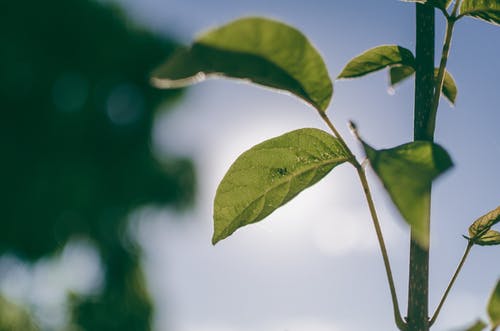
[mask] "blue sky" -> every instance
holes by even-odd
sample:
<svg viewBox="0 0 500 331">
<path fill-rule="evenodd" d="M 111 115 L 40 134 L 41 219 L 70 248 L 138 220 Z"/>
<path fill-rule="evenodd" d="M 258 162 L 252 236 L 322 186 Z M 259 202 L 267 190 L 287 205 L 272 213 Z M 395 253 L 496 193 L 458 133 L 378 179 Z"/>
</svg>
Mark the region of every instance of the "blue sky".
<svg viewBox="0 0 500 331">
<path fill-rule="evenodd" d="M 144 209 L 136 213 L 138 236 L 144 246 L 151 290 L 158 302 L 156 324 L 159 331 L 169 327 L 175 331 L 282 331 L 317 331 L 393 329 L 389 294 L 374 232 L 353 170 L 346 166 L 337 168 L 327 179 L 308 190 L 264 221 L 237 231 L 233 236 L 215 247 L 210 246 L 212 202 L 217 184 L 233 160 L 242 152 L 258 142 L 300 127 L 324 127 L 313 111 L 294 98 L 244 84 L 214 80 L 192 87 L 173 111 L 158 117 L 154 138 L 156 149 L 193 157 L 198 171 L 199 188 L 195 210 L 179 215 L 167 210 Z M 497 102 L 500 46 L 500 28 L 472 19 L 465 19 L 457 25 L 448 68 L 457 81 L 459 95 L 454 109 L 443 101 L 439 111 L 436 138 L 450 153 L 457 166 L 435 184 L 433 207 L 430 306 L 434 309 L 467 243 L 461 237 L 474 219 L 499 205 L 498 165 L 500 161 L 500 110 Z M 414 5 L 393 0 L 283 1 L 120 0 L 133 19 L 159 32 L 172 33 L 186 44 L 202 30 L 248 15 L 261 15 L 282 20 L 303 30 L 324 56 L 332 77 L 336 76 L 348 59 L 369 48 L 382 44 L 397 44 L 414 49 Z M 394 95 L 387 93 L 387 72 L 380 72 L 359 80 L 337 82 L 329 114 L 355 150 L 360 151 L 344 125 L 351 119 L 355 120 L 364 137 L 376 147 L 389 147 L 409 141 L 412 135 L 412 85 L 409 81 L 398 87 Z M 482 316 L 488 295 L 500 273 L 499 248 L 476 247 L 473 251 L 435 327 L 438 331 L 455 329 Z M 388 244 L 402 310 L 406 310 L 408 231 L 375 178 L 370 176 Z M 439 50 L 443 34 L 443 20 L 437 12 L 437 46 Z"/>
<path fill-rule="evenodd" d="M 313 110 L 292 97 L 241 83 L 212 80 L 189 89 L 185 97 L 170 112 L 158 114 L 153 139 L 157 153 L 175 153 L 193 158 L 198 173 L 199 185 L 195 208 L 180 215 L 170 210 L 143 208 L 130 216 L 146 256 L 145 263 L 151 292 L 157 303 L 156 330 L 189 331 L 358 331 L 370 329 L 393 329 L 389 291 L 369 215 L 354 170 L 346 166 L 337 167 L 325 180 L 306 191 L 262 222 L 242 229 L 215 247 L 210 244 L 212 202 L 218 182 L 238 155 L 256 143 L 301 127 L 326 128 Z M 438 116 L 436 140 L 449 151 L 457 166 L 435 184 L 433 207 L 430 306 L 434 309 L 467 244 L 461 236 L 474 219 L 500 204 L 499 166 L 500 162 L 500 107 L 497 102 L 500 70 L 500 28 L 474 19 L 465 19 L 457 24 L 448 68 L 455 77 L 459 90 L 456 108 L 452 108 L 443 100 Z M 414 5 L 394 0 L 275 1 L 183 0 L 117 0 L 133 20 L 160 33 L 172 34 L 186 44 L 200 31 L 246 15 L 260 15 L 282 20 L 302 30 L 324 56 L 331 76 L 335 77 L 350 58 L 369 48 L 382 44 L 395 44 L 414 49 Z M 346 125 L 348 120 L 355 120 L 363 136 L 375 147 L 389 147 L 408 142 L 412 136 L 412 83 L 404 83 L 393 93 L 388 93 L 387 72 L 380 72 L 359 80 L 337 82 L 329 115 L 360 157 L 358 144 L 351 138 Z M 487 298 L 500 274 L 499 247 L 475 247 L 436 325 L 435 330 L 451 330 L 473 321 L 484 313 Z M 402 312 L 406 310 L 408 231 L 377 180 L 369 174 L 394 270 Z M 439 50 L 443 34 L 443 20 L 437 12 L 437 44 Z"/>
</svg>

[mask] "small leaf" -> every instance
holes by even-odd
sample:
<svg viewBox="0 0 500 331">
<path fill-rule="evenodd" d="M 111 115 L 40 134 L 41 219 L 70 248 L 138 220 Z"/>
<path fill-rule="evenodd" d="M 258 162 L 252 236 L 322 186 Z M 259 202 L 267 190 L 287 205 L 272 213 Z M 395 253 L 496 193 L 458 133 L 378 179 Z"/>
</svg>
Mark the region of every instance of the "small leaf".
<svg viewBox="0 0 500 331">
<path fill-rule="evenodd" d="M 415 72 L 414 68 L 410 66 L 396 65 L 398 66 L 391 66 L 389 71 L 390 83 L 391 87 L 392 87 L 413 75 Z M 455 103 L 458 90 L 454 79 L 452 75 L 447 71 L 445 71 L 444 84 L 443 83 L 442 93 L 445 98 L 449 101 L 451 105 L 454 105 Z M 435 67 L 435 78 L 437 78 L 439 69 Z"/>
<path fill-rule="evenodd" d="M 442 89 L 442 93 L 450 103 L 452 105 L 456 104 L 455 103 L 458 90 L 454 79 L 451 74 L 447 71 L 445 71 L 444 81 Z M 437 79 L 438 72 L 438 69 L 436 67 L 435 71 L 435 75 Z"/>
<path fill-rule="evenodd" d="M 495 209 L 480 217 L 475 221 L 473 223 L 468 229 L 470 240 L 476 244 L 481 245 L 496 245 L 500 244 L 500 233 L 491 229 L 491 227 L 500 222 L 500 206 Z"/>
<path fill-rule="evenodd" d="M 372 167 L 382 182 L 394 203 L 407 223 L 412 227 L 421 245 L 426 247 L 428 243 L 425 235 L 428 231 L 428 224 L 422 221 L 426 219 L 424 204 L 427 204 L 432 181 L 451 167 L 452 162 L 447 152 L 439 145 L 424 141 L 416 141 L 389 149 L 377 150 L 363 142 L 363 146 Z"/>
<path fill-rule="evenodd" d="M 349 154 L 342 146 L 338 139 L 319 129 L 306 128 L 293 131 L 266 141 L 253 147 L 239 156 L 230 168 L 222 180 L 217 190 L 214 205 L 214 232 L 212 240 L 213 244 L 227 237 L 240 227 L 260 221 L 305 189 L 317 182 L 327 174 L 336 166 L 349 160 Z"/>
<path fill-rule="evenodd" d="M 424 4 L 427 4 L 440 9 L 446 10 L 449 6 L 451 4 L 452 0 L 402 0 L 400 1 L 408 2 L 412 2 Z"/>
<path fill-rule="evenodd" d="M 318 52 L 301 32 L 294 28 L 277 21 L 257 17 L 240 19 L 201 35 L 190 48 L 182 49 L 153 72 L 152 77 L 152 83 L 156 86 L 162 88 L 176 88 L 199 82 L 209 77 L 224 77 L 242 79 L 271 88 L 287 91 L 297 96 L 320 111 L 325 111 L 330 101 L 333 91 L 332 83 L 323 60 Z"/>
<path fill-rule="evenodd" d="M 492 24 L 496 25 L 500 25 L 500 1 L 496 0 L 463 0 L 460 7 L 460 16 L 470 16 L 479 19 L 484 20 Z"/>
<path fill-rule="evenodd" d="M 413 67 L 409 66 L 402 65 L 398 65 L 396 66 L 391 66 L 389 70 L 389 78 L 391 87 L 393 87 L 406 79 L 410 77 L 415 73 L 415 69 Z"/>
<path fill-rule="evenodd" d="M 496 329 L 500 324 L 500 279 L 497 283 L 495 288 L 489 300 L 487 308 L 487 312 L 489 317 L 491 326 L 492 326 L 492 330 Z"/>
<path fill-rule="evenodd" d="M 475 323 L 466 329 L 464 330 L 467 331 L 481 331 L 485 329 L 487 325 L 486 323 L 485 323 L 481 320 L 477 320 Z"/>
<path fill-rule="evenodd" d="M 413 67 L 415 59 L 411 51 L 400 46 L 394 45 L 383 45 L 368 50 L 350 60 L 336 79 L 351 78 L 359 77 L 379 70 L 387 67 L 399 64 Z"/>
<path fill-rule="evenodd" d="M 474 243 L 480 245 L 484 246 L 488 246 L 499 245 L 500 243 L 500 232 L 493 230 L 489 230 L 485 233 L 479 238 L 474 241 Z"/>
</svg>

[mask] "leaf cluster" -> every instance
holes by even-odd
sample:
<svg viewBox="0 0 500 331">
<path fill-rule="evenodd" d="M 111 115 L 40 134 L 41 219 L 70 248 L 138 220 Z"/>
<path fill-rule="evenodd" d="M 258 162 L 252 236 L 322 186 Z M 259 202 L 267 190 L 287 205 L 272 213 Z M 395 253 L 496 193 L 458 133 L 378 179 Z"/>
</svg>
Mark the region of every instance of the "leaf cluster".
<svg viewBox="0 0 500 331">
<path fill-rule="evenodd" d="M 241 227 L 260 221 L 303 191 L 323 178 L 338 165 L 345 163 L 353 165 L 359 175 L 368 203 L 379 241 L 391 290 L 397 327 L 404 331 L 406 325 L 400 316 L 388 259 L 367 181 L 363 164 L 358 162 L 326 114 L 333 92 L 333 85 L 324 62 L 318 52 L 300 31 L 281 22 L 257 17 L 250 17 L 234 21 L 199 36 L 190 47 L 181 49 L 152 73 L 152 82 L 156 87 L 175 88 L 199 82 L 209 77 L 223 77 L 240 79 L 293 94 L 315 108 L 333 134 L 310 128 L 299 129 L 268 140 L 253 147 L 239 156 L 229 169 L 219 185 L 214 202 L 214 226 L 213 245 L 229 236 Z M 353 132 L 360 141 L 369 162 L 405 221 L 411 226 L 413 236 L 425 250 L 429 245 L 429 226 L 426 213 L 430 210 L 430 195 L 432 183 L 454 165 L 444 147 L 429 141 L 416 141 L 385 149 L 376 149 L 362 139 L 353 125 Z M 447 20 L 447 34 L 440 65 L 434 72 L 435 80 L 433 112 L 437 110 L 441 94 L 454 106 L 458 92 L 454 77 L 445 69 L 454 23 L 465 15 L 500 25 L 500 2 L 496 0 L 456 0 L 450 14 L 451 0 L 406 0 L 434 7 L 442 11 Z M 394 86 L 413 76 L 416 70 L 416 59 L 411 50 L 398 45 L 381 45 L 365 51 L 348 62 L 338 76 L 336 80 L 356 78 L 384 69 L 388 69 L 390 86 Z M 500 221 L 500 206 L 477 219 L 470 227 L 467 250 L 431 322 L 435 319 L 470 249 L 474 244 L 485 246 L 500 244 L 500 232 L 490 229 Z M 500 325 L 500 282 L 489 300 L 488 312 L 493 329 Z M 467 330 L 481 330 L 487 325 L 479 320 Z"/>
</svg>

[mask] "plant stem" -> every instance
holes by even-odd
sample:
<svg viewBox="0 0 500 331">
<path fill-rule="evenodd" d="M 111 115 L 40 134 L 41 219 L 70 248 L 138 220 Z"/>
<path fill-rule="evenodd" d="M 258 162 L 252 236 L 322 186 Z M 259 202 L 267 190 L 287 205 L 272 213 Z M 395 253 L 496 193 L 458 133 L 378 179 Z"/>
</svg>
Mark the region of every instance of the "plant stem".
<svg viewBox="0 0 500 331">
<path fill-rule="evenodd" d="M 401 316 L 398 300 L 388 255 L 383 236 L 381 228 L 375 208 L 367 180 L 365 170 L 358 163 L 357 172 L 360 179 L 369 209 L 379 244 L 383 259 L 391 294 L 391 298 L 393 303 L 393 311 L 395 322 L 399 330 L 403 331 L 407 330 L 407 326 Z"/>
<path fill-rule="evenodd" d="M 369 209 L 382 255 L 387 278 L 389 285 L 393 307 L 393 311 L 395 322 L 399 330 L 404 331 L 408 328 L 401 316 L 398 300 L 391 268 L 389 258 L 380 224 L 371 193 L 367 180 L 365 171 L 361 164 L 357 160 L 333 124 L 324 112 L 319 112 L 322 118 L 350 155 L 351 159 L 351 163 L 356 169 L 362 185 L 365 196 Z"/>
<path fill-rule="evenodd" d="M 416 60 L 415 67 L 416 71 L 415 84 L 414 134 L 414 140 L 420 140 L 433 141 L 433 134 L 427 131 L 434 92 L 435 83 L 434 76 L 434 57 L 435 25 L 434 21 L 435 15 L 434 8 L 430 6 L 416 3 Z M 407 322 L 409 331 L 429 331 L 428 313 L 429 257 L 429 246 L 423 246 L 417 240 L 412 228 L 411 234 L 410 251 L 409 280 L 408 301 Z M 430 214 L 431 186 L 429 185 L 427 193 L 428 199 L 420 206 L 426 215 L 422 222 L 430 229 Z M 427 230 L 426 239 L 427 244 L 430 238 L 430 234 Z"/>
<path fill-rule="evenodd" d="M 428 131 L 428 135 L 433 136 L 435 131 L 437 110 L 439 105 L 441 91 L 443 87 L 446 70 L 447 61 L 450 49 L 454 26 L 456 19 L 453 15 L 447 19 L 446 32 L 445 37 L 445 41 L 443 45 L 442 53 L 436 81 L 436 86 L 434 91 L 434 95 L 432 105 L 427 131 Z M 458 0 L 456 3 L 458 4 Z"/>
<path fill-rule="evenodd" d="M 445 291 L 441 300 L 438 306 L 429 323 L 430 326 L 432 326 L 436 320 L 444 303 L 445 302 L 447 297 L 463 266 L 473 245 L 473 241 L 469 240 L 468 244 L 461 260 L 451 280 Z"/>
<path fill-rule="evenodd" d="M 359 164 L 356 159 L 354 155 L 350 149 L 345 142 L 345 141 L 333 124 L 327 115 L 326 112 L 321 111 L 317 111 L 323 120 L 334 134 L 334 135 L 340 142 L 345 149 L 350 155 L 351 162 L 356 168 L 356 164 Z"/>
</svg>

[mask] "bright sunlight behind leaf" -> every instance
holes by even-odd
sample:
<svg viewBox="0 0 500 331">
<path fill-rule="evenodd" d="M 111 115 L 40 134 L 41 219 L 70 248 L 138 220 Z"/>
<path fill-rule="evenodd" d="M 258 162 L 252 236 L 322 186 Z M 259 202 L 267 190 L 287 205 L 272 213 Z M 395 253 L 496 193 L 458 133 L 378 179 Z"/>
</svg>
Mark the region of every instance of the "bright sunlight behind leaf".
<svg viewBox="0 0 500 331">
<path fill-rule="evenodd" d="M 265 86 L 287 91 L 297 96 L 320 111 L 325 111 L 329 104 L 333 91 L 332 84 L 324 62 L 318 52 L 300 31 L 283 23 L 263 18 L 243 18 L 230 23 L 201 35 L 190 48 L 182 49 L 175 55 L 154 71 L 152 75 L 152 82 L 156 87 L 171 88 L 180 87 L 199 82 L 208 77 L 222 76 L 247 80 Z"/>
<path fill-rule="evenodd" d="M 336 166 L 349 160 L 349 155 L 337 138 L 319 129 L 307 128 L 293 131 L 266 141 L 253 147 L 239 156 L 230 168 L 222 180 L 217 190 L 214 205 L 214 232 L 212 240 L 214 244 L 230 235 L 240 227 L 260 221 L 305 189 L 316 183 L 326 175 Z"/>
</svg>

